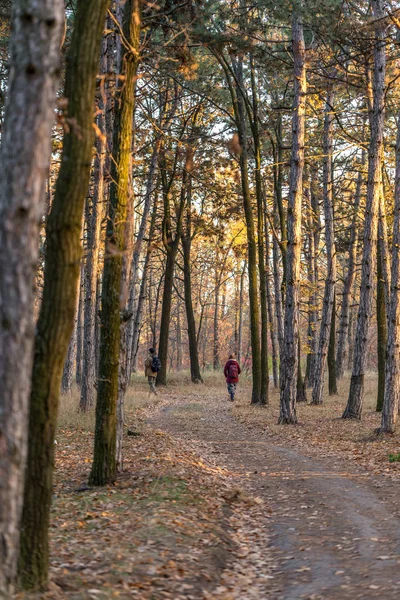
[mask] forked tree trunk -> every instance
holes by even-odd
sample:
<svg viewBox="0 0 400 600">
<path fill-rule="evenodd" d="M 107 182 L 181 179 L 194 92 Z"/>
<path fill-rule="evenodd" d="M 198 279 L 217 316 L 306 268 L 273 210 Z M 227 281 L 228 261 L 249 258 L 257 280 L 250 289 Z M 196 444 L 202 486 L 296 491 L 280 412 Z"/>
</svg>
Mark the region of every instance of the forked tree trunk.
<svg viewBox="0 0 400 600">
<path fill-rule="evenodd" d="M 161 317 L 158 354 L 161 362 L 161 368 L 156 379 L 157 385 L 167 385 L 167 366 L 168 356 L 170 323 L 172 303 L 173 281 L 176 258 L 182 233 L 182 222 L 187 193 L 188 172 L 185 167 L 183 170 L 180 198 L 177 209 L 175 235 L 172 234 L 170 195 L 170 191 L 172 179 L 168 182 L 167 177 L 164 150 L 161 157 L 161 174 L 163 193 L 164 208 L 163 231 L 163 242 L 166 253 L 166 264 L 165 269 Z"/>
<path fill-rule="evenodd" d="M 93 109 L 100 42 L 108 4 L 108 0 L 78 0 L 75 18 L 75 26 L 69 48 L 65 82 L 65 95 L 68 100 L 68 121 L 76 124 L 65 132 L 61 164 L 55 193 L 46 229 L 47 248 L 42 302 L 36 330 L 35 349 L 30 402 L 29 448 L 25 487 L 19 571 L 24 588 L 37 588 L 46 584 L 48 575 L 48 536 L 54 457 L 54 437 L 56 425 L 62 373 L 69 341 L 73 330 L 76 305 L 76 297 L 82 251 L 81 243 L 82 219 L 85 197 L 89 186 L 91 158 L 94 138 L 93 119 Z"/>
<path fill-rule="evenodd" d="M 334 295 L 336 279 L 336 254 L 334 236 L 333 190 L 332 150 L 333 142 L 333 123 L 334 119 L 333 108 L 334 94 L 332 88 L 328 91 L 325 109 L 323 155 L 324 153 L 323 172 L 324 204 L 325 230 L 325 237 L 327 261 L 327 268 L 319 340 L 317 358 L 315 366 L 313 391 L 311 404 L 320 405 L 323 401 L 323 391 L 325 376 L 326 359 L 328 352 L 334 301 Z"/>
<path fill-rule="evenodd" d="M 398 129 L 396 149 L 396 166 L 395 185 L 394 208 L 394 217 L 391 272 L 392 278 L 392 282 L 390 298 L 390 308 L 388 324 L 388 338 L 385 369 L 385 382 L 384 399 L 382 413 L 381 432 L 386 433 L 394 433 L 398 417 L 400 392 L 400 288 L 398 284 L 400 277 L 400 116 L 398 119 Z"/>
<path fill-rule="evenodd" d="M 347 346 L 349 329 L 350 307 L 351 295 L 354 284 L 356 272 L 357 251 L 358 241 L 358 231 L 359 209 L 361 197 L 363 181 L 363 168 L 365 164 L 365 152 L 363 149 L 361 162 L 358 175 L 354 200 L 354 213 L 351 228 L 349 248 L 349 255 L 347 273 L 344 281 L 338 337 L 336 364 L 337 379 L 342 379 L 347 363 Z"/>
<path fill-rule="evenodd" d="M 121 76 L 116 90 L 109 209 L 106 233 L 106 243 L 103 275 L 99 375 L 96 409 L 96 420 L 93 461 L 89 481 L 90 485 L 103 485 L 114 482 L 116 478 L 117 462 L 116 448 L 117 442 L 117 404 L 119 389 L 120 362 L 121 350 L 121 313 L 125 308 L 126 300 L 124 274 L 127 267 L 125 251 L 130 230 L 131 212 L 130 178 L 135 98 L 135 86 L 139 57 L 141 13 L 141 0 L 127 0 L 123 9 L 122 26 Z M 123 314 L 122 323 L 126 322 Z"/>
<path fill-rule="evenodd" d="M 51 147 L 51 130 L 54 119 L 54 109 L 60 74 L 60 49 L 64 18 L 64 3 L 60 0 L 38 0 L 34 2 L 14 0 L 12 4 L 12 27 L 10 43 L 10 73 L 4 122 L 1 135 L 0 188 L 0 443 L 0 597 L 11 598 L 16 574 L 23 491 L 23 482 L 27 445 L 28 405 L 30 389 L 35 327 L 34 304 L 34 288 L 39 246 L 39 225 L 45 210 L 45 189 L 49 166 Z"/>
<path fill-rule="evenodd" d="M 301 249 L 301 214 L 303 185 L 305 112 L 306 84 L 305 48 L 304 42 L 302 19 L 298 13 L 294 13 L 292 23 L 293 56 L 294 60 L 294 107 L 292 121 L 292 147 L 287 226 L 288 238 L 286 278 L 286 291 L 284 333 L 283 354 L 281 358 L 280 381 L 280 408 L 279 423 L 297 423 L 296 406 L 298 362 L 300 269 Z"/>
<path fill-rule="evenodd" d="M 364 394 L 364 377 L 366 365 L 369 328 L 373 311 L 373 306 L 376 258 L 378 220 L 381 185 L 381 172 L 383 156 L 383 140 L 384 124 L 386 51 L 385 33 L 386 27 L 383 15 L 382 0 L 372 0 L 373 14 L 375 18 L 374 81 L 373 113 L 371 117 L 371 139 L 369 149 L 369 157 L 367 199 L 365 217 L 362 267 L 360 297 L 356 334 L 354 346 L 354 361 L 348 400 L 346 408 L 343 414 L 343 418 L 361 419 Z"/>
</svg>

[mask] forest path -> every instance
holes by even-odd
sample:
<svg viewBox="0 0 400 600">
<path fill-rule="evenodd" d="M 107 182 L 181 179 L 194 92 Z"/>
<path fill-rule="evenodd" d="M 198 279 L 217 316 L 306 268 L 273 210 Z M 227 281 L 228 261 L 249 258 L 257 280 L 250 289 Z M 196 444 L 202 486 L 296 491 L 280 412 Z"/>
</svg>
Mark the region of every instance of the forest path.
<svg viewBox="0 0 400 600">
<path fill-rule="evenodd" d="M 377 598 L 382 600 L 400 598 L 400 519 L 395 513 L 395 503 L 399 493 L 395 485 L 376 477 L 372 478 L 365 472 L 339 459 L 322 459 L 304 454 L 304 448 L 298 450 L 278 445 L 263 432 L 251 429 L 235 420 L 231 412 L 231 405 L 223 398 L 214 398 L 191 395 L 185 400 L 179 400 L 163 407 L 151 421 L 151 425 L 180 438 L 198 441 L 199 453 L 212 454 L 218 465 L 236 474 L 238 486 L 263 502 L 263 510 L 258 511 L 256 521 L 252 520 L 249 538 L 252 551 L 246 556 L 236 557 L 229 578 L 231 583 L 238 573 L 250 573 L 251 584 L 239 590 L 234 581 L 231 588 L 237 592 L 232 595 L 221 595 L 216 591 L 212 598 L 224 598 L 290 600 L 337 600 Z M 256 568 L 254 557 L 261 557 L 264 567 Z M 252 543 L 251 533 L 258 532 Z"/>
</svg>

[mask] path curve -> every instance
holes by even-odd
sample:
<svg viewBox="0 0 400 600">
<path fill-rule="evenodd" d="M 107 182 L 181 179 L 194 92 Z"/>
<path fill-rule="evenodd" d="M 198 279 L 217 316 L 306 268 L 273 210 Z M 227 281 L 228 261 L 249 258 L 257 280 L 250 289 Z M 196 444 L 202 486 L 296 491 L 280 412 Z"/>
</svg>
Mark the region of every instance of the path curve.
<svg viewBox="0 0 400 600">
<path fill-rule="evenodd" d="M 400 598 L 400 521 L 389 501 L 382 497 L 379 481 L 367 478 L 364 473 L 341 462 L 307 456 L 300 450 L 279 446 L 268 440 L 264 433 L 255 431 L 236 421 L 231 414 L 230 406 L 218 399 L 212 400 L 200 396 L 163 407 L 152 420 L 152 425 L 179 437 L 198 441 L 217 457 L 218 464 L 242 475 L 241 483 L 255 496 L 263 499 L 268 508 L 267 523 L 254 523 L 254 527 L 266 531 L 265 550 L 271 556 L 272 574 L 261 596 L 249 593 L 248 598 L 282 600 L 343 600 L 370 599 L 390 600 Z"/>
</svg>

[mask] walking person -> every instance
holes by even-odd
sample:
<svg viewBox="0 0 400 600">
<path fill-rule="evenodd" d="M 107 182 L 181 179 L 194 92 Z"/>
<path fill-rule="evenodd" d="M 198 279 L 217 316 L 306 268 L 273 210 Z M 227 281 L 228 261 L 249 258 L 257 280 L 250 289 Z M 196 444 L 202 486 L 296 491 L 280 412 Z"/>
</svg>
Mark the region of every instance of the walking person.
<svg viewBox="0 0 400 600">
<path fill-rule="evenodd" d="M 235 397 L 236 388 L 239 381 L 239 376 L 241 372 L 240 366 L 235 357 L 235 354 L 231 354 L 224 368 L 224 374 L 226 379 L 227 387 L 229 395 L 231 401 L 234 401 Z"/>
<path fill-rule="evenodd" d="M 148 351 L 148 355 L 145 362 L 145 376 L 147 377 L 149 386 L 149 397 L 151 393 L 157 396 L 156 383 L 157 374 L 161 368 L 161 362 L 154 348 L 150 348 Z"/>
</svg>

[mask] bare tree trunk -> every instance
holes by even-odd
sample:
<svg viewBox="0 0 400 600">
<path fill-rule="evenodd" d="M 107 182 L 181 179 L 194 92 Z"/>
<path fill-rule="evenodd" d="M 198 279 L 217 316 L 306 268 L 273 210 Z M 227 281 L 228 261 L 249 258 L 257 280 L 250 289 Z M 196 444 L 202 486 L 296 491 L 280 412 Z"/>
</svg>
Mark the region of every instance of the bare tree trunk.
<svg viewBox="0 0 400 600">
<path fill-rule="evenodd" d="M 354 213 L 351 227 L 349 251 L 348 269 L 344 284 L 343 291 L 338 339 L 336 363 L 336 370 L 338 379 L 343 378 L 347 356 L 346 345 L 348 340 L 350 311 L 350 305 L 351 295 L 354 284 L 356 272 L 357 251 L 358 241 L 358 229 L 359 209 L 361 197 L 363 180 L 363 167 L 365 163 L 365 152 L 363 149 L 361 163 L 359 166 L 359 170 L 354 200 Z"/>
<path fill-rule="evenodd" d="M 80 271 L 80 276 L 78 286 L 78 300 L 76 332 L 76 371 L 75 373 L 76 383 L 80 388 L 82 381 L 83 346 L 84 315 L 84 289 L 85 267 L 82 261 Z"/>
<path fill-rule="evenodd" d="M 381 187 L 381 174 L 383 155 L 383 145 L 385 94 L 386 51 L 385 42 L 385 24 L 383 16 L 382 0 L 372 0 L 373 14 L 375 18 L 374 81 L 373 113 L 371 117 L 371 139 L 369 149 L 369 161 L 366 212 L 365 216 L 360 301 L 354 350 L 354 361 L 348 400 L 346 408 L 343 414 L 343 418 L 361 419 L 364 393 L 364 376 L 366 364 L 369 327 L 373 310 L 373 304 L 375 275 L 378 221 Z"/>
<path fill-rule="evenodd" d="M 331 322 L 329 343 L 328 352 L 328 368 L 329 378 L 328 387 L 330 396 L 338 394 L 337 386 L 336 365 L 335 355 L 336 357 L 336 294 L 334 293 L 332 313 Z"/>
<path fill-rule="evenodd" d="M 193 306 L 192 295 L 191 268 L 191 237 L 192 239 L 191 214 L 192 209 L 191 202 L 191 187 L 189 183 L 186 217 L 186 225 L 182 240 L 183 256 L 184 264 L 183 268 L 184 272 L 184 294 L 188 333 L 191 377 L 192 383 L 199 383 L 203 382 L 200 370 L 195 318 Z"/>
<path fill-rule="evenodd" d="M 239 313 L 238 334 L 237 357 L 239 365 L 242 359 L 243 339 L 243 317 L 244 295 L 244 281 L 246 273 L 247 267 L 247 261 L 244 261 L 241 275 L 240 280 L 239 303 Z"/>
<path fill-rule="evenodd" d="M 274 235 L 273 240 L 273 269 L 274 289 L 275 311 L 277 322 L 277 332 L 279 347 L 279 353 L 281 358 L 283 356 L 284 340 L 284 326 L 283 317 L 282 294 L 282 285 L 279 264 L 280 250 L 278 241 Z M 277 219 L 276 208 L 274 208 L 275 217 L 274 221 L 276 226 Z"/>
<path fill-rule="evenodd" d="M 135 100 L 135 87 L 139 56 L 141 13 L 141 0 L 127 0 L 123 8 L 122 23 L 121 76 L 116 91 L 109 208 L 106 237 L 106 252 L 104 264 L 102 296 L 100 356 L 98 389 L 96 407 L 96 421 L 93 462 L 89 480 L 91 485 L 103 485 L 115 481 L 117 468 L 117 409 L 118 399 L 126 383 L 120 379 L 125 376 L 125 365 L 124 347 L 127 315 L 125 309 L 127 294 L 128 261 L 126 254 L 133 221 L 132 198 L 130 191 L 131 154 L 132 148 Z M 121 448 L 119 448 L 118 459 L 121 466 Z M 120 412 L 120 423 L 124 421 Z M 123 314 L 121 324 L 121 310 Z"/>
<path fill-rule="evenodd" d="M 157 168 L 159 151 L 162 137 L 159 137 L 156 141 L 151 160 L 147 180 L 144 202 L 144 207 L 138 233 L 134 247 L 132 257 L 132 263 L 130 273 L 128 312 L 134 314 L 138 301 L 136 301 L 136 291 L 138 283 L 139 271 L 139 262 L 142 250 L 143 242 L 147 230 L 152 201 L 157 188 L 156 173 Z M 127 376 L 129 381 L 132 371 L 132 361 L 134 349 L 133 339 L 134 335 L 135 323 L 134 319 L 130 319 L 127 324 Z"/>
<path fill-rule="evenodd" d="M 308 313 L 308 349 L 305 380 L 306 380 L 306 386 L 312 387 L 315 377 L 315 369 L 318 341 L 317 334 L 318 312 L 318 250 L 320 234 L 319 231 L 320 225 L 318 195 L 316 190 L 318 182 L 318 171 L 317 167 L 313 166 L 310 173 L 310 185 L 306 189 L 306 199 L 309 200 L 308 205 L 308 219 L 309 223 L 308 246 L 307 267 L 310 286 L 310 293 Z"/>
<path fill-rule="evenodd" d="M 326 361 L 328 350 L 334 301 L 334 295 L 336 279 L 336 253 L 334 235 L 333 190 L 332 152 L 333 140 L 333 123 L 334 119 L 333 108 L 334 94 L 331 88 L 327 95 L 325 111 L 324 134 L 324 152 L 323 175 L 324 199 L 325 234 L 327 262 L 327 270 L 321 322 L 317 358 L 315 367 L 312 400 L 312 404 L 317 405 L 322 404 Z"/>
<path fill-rule="evenodd" d="M 85 411 L 94 405 L 97 370 L 96 357 L 96 339 L 95 335 L 96 325 L 97 286 L 99 255 L 101 239 L 101 226 L 103 213 L 102 206 L 104 199 L 105 183 L 104 179 L 105 171 L 105 157 L 107 149 L 106 134 L 106 123 L 105 114 L 106 106 L 100 101 L 99 109 L 100 113 L 97 125 L 100 130 L 95 142 L 95 147 L 93 195 L 87 198 L 85 210 L 87 233 L 87 245 L 84 275 L 84 307 L 83 330 L 82 373 L 80 404 L 80 410 Z M 107 68 L 107 42 L 103 39 L 102 50 L 101 68 L 103 75 Z"/>
<path fill-rule="evenodd" d="M 149 275 L 150 261 L 154 246 L 153 242 L 155 230 L 157 211 L 157 207 L 158 203 L 156 194 L 154 203 L 150 226 L 149 237 L 147 247 L 145 260 L 142 275 L 138 300 L 134 320 L 134 325 L 132 341 L 132 370 L 137 356 L 142 317 L 143 311 L 145 304 L 147 283 Z"/>
<path fill-rule="evenodd" d="M 0 193 L 0 427 L 0 597 L 10 598 L 13 591 L 16 574 L 19 539 L 19 528 L 22 505 L 23 479 L 27 447 L 28 403 L 30 389 L 35 326 L 34 319 L 34 284 L 38 258 L 39 224 L 45 209 L 45 187 L 48 174 L 51 148 L 51 129 L 54 119 L 54 109 L 60 73 L 60 47 L 64 17 L 64 3 L 60 0 L 40 0 L 33 2 L 14 0 L 12 6 L 12 29 L 10 43 L 10 74 L 4 123 L 1 136 Z"/>
<path fill-rule="evenodd" d="M 287 227 L 288 235 L 285 314 L 283 354 L 281 359 L 280 382 L 280 410 L 279 423 L 297 423 L 296 406 L 298 363 L 299 313 L 299 287 L 301 248 L 301 218 L 304 158 L 304 140 L 306 85 L 305 47 L 303 33 L 303 24 L 300 15 L 293 12 L 292 31 L 294 66 L 294 87 L 295 91 L 292 124 L 292 148 Z"/>
<path fill-rule="evenodd" d="M 396 168 L 395 185 L 394 208 L 394 217 L 391 272 L 392 276 L 392 282 L 390 300 L 390 307 L 388 325 L 388 338 L 385 369 L 385 385 L 383 407 L 382 411 L 381 432 L 386 433 L 394 433 L 398 417 L 400 392 L 400 289 L 398 283 L 400 276 L 400 116 L 398 119 L 398 129 L 396 149 Z"/>
<path fill-rule="evenodd" d="M 269 326 L 272 351 L 272 366 L 274 387 L 278 389 L 279 383 L 278 346 L 278 342 L 275 317 L 271 291 L 270 254 L 270 242 L 267 224 L 267 220 L 265 220 L 265 237 L 266 242 L 265 246 L 266 254 L 266 290 Z"/>
<path fill-rule="evenodd" d="M 377 338 L 378 373 L 378 387 L 376 411 L 381 412 L 383 407 L 385 386 L 385 371 L 386 353 L 388 337 L 388 329 L 385 292 L 386 283 L 384 277 L 382 247 L 379 238 L 377 246 L 377 296 L 376 300 Z M 379 224 L 379 231 L 381 228 L 381 221 Z"/>
<path fill-rule="evenodd" d="M 73 384 L 74 369 L 76 361 L 77 328 L 77 316 L 76 314 L 74 327 L 72 335 L 69 344 L 68 348 L 67 355 L 64 365 L 61 386 L 61 392 L 64 394 L 71 393 Z"/>
<path fill-rule="evenodd" d="M 19 573 L 23 586 L 27 588 L 37 588 L 46 584 L 48 573 L 48 531 L 52 493 L 52 481 L 54 457 L 54 439 L 63 366 L 73 328 L 76 308 L 76 297 L 82 251 L 81 242 L 82 219 L 85 197 L 89 186 L 91 157 L 94 139 L 93 120 L 93 107 L 101 37 L 108 5 L 108 0 L 78 0 L 73 34 L 69 47 L 65 81 L 65 95 L 68 100 L 68 120 L 76 125 L 65 132 L 61 165 L 51 211 L 47 221 L 46 236 L 47 249 L 42 302 L 36 332 L 34 362 L 32 373 L 28 451 L 21 536 Z"/>
<path fill-rule="evenodd" d="M 213 367 L 214 371 L 219 370 L 221 365 L 220 362 L 219 331 L 219 316 L 220 300 L 219 302 L 220 294 L 220 287 L 221 273 L 219 273 L 217 269 L 219 264 L 219 260 L 217 258 L 215 266 L 215 274 L 214 283 L 215 287 L 214 294 L 214 304 L 213 327 Z"/>
</svg>

